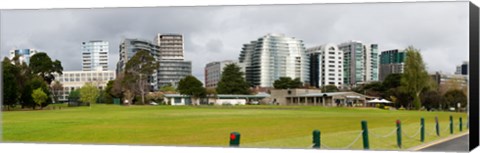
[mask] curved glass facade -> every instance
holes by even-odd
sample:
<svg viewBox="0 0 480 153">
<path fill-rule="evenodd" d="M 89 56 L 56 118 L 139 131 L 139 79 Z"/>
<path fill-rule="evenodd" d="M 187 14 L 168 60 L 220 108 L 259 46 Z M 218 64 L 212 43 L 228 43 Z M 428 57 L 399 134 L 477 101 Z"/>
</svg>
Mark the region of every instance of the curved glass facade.
<svg viewBox="0 0 480 153">
<path fill-rule="evenodd" d="M 239 62 L 245 64 L 246 81 L 252 86 L 269 87 L 273 87 L 273 82 L 281 77 L 300 78 L 301 82 L 307 83 L 309 80 L 309 59 L 302 41 L 292 37 L 287 37 L 282 34 L 268 34 L 256 40 L 244 45 L 240 54 Z"/>
</svg>

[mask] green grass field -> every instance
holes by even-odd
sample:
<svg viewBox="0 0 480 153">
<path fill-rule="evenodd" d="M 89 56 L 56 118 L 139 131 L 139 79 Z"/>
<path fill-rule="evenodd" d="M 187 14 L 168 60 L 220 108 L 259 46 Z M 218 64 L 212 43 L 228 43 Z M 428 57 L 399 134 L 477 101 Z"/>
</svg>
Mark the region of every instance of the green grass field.
<svg viewBox="0 0 480 153">
<path fill-rule="evenodd" d="M 373 108 L 329 108 L 306 106 L 170 106 L 133 106 L 93 105 L 92 107 L 66 108 L 59 110 L 19 111 L 8 111 L 2 113 L 3 141 L 10 142 L 82 143 L 97 144 L 125 144 L 195 146 L 212 146 L 227 147 L 229 142 L 229 133 L 235 131 L 241 133 L 241 147 L 300 148 L 309 148 L 312 143 L 312 130 L 320 129 L 322 142 L 330 148 L 341 149 L 351 143 L 351 149 L 362 149 L 362 138 L 352 144 L 353 140 L 361 133 L 361 120 L 368 120 L 370 148 L 380 150 L 398 150 L 396 143 L 396 134 L 381 138 L 395 129 L 395 121 L 399 118 L 402 122 L 402 129 L 406 135 L 415 135 L 419 129 L 420 118 L 424 117 L 426 121 L 426 142 L 433 141 L 450 135 L 448 130 L 449 115 L 453 115 L 455 126 L 455 134 L 459 133 L 458 123 L 459 117 L 464 118 L 464 133 L 467 113 L 441 112 L 402 111 L 392 111 Z M 420 136 L 416 135 L 413 139 L 403 135 L 404 149 L 422 144 L 419 140 Z M 436 115 L 440 119 L 441 137 L 434 136 L 434 119 Z"/>
</svg>

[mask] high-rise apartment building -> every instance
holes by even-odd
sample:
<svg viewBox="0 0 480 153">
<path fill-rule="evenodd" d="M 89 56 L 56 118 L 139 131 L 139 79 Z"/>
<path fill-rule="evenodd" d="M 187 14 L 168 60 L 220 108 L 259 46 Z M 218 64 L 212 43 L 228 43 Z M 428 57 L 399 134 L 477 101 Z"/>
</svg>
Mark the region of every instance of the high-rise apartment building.
<svg viewBox="0 0 480 153">
<path fill-rule="evenodd" d="M 184 60 L 184 42 L 183 35 L 179 34 L 157 34 L 154 40 L 156 44 L 160 47 L 159 58 L 159 60 Z"/>
<path fill-rule="evenodd" d="M 137 39 L 123 39 L 119 47 L 119 60 L 117 64 L 117 68 L 116 70 L 117 76 L 122 72 L 125 70 L 126 63 L 134 56 L 137 51 L 143 50 L 149 52 L 151 56 L 155 58 L 158 62 L 159 47 L 160 48 L 159 46 L 155 44 L 150 41 Z M 148 81 L 150 85 L 150 91 L 154 91 L 158 90 L 157 76 L 156 71 L 152 75 L 148 77 Z"/>
<path fill-rule="evenodd" d="M 310 56 L 310 85 L 320 88 L 327 85 L 334 85 L 342 89 L 344 76 L 343 69 L 343 51 L 339 49 L 337 45 L 329 43 L 321 46 L 312 47 L 307 49 L 307 52 Z"/>
<path fill-rule="evenodd" d="M 157 46 L 159 46 L 159 55 L 158 53 L 159 68 L 157 71 L 158 87 L 169 85 L 177 86 L 179 81 L 188 75 L 191 75 L 191 61 L 184 61 L 184 42 L 183 35 L 179 34 L 157 34 L 154 40 Z"/>
<path fill-rule="evenodd" d="M 404 50 L 394 49 L 392 50 L 382 51 L 380 55 L 380 62 L 379 77 L 380 81 L 382 81 L 390 74 L 399 73 L 403 73 L 404 71 L 404 66 L 406 54 Z"/>
<path fill-rule="evenodd" d="M 105 41 L 97 40 L 94 40 L 86 42 L 82 42 L 81 51 L 82 49 L 82 70 L 85 71 L 94 71 L 98 70 L 107 71 L 108 69 L 108 61 L 109 43 Z"/>
<path fill-rule="evenodd" d="M 357 86 L 355 85 L 373 81 L 378 81 L 378 48 L 378 44 L 366 44 L 359 41 L 351 41 L 343 43 L 338 45 L 339 49 L 343 51 L 344 55 L 344 84 L 350 87 Z"/>
<path fill-rule="evenodd" d="M 273 87 L 273 82 L 281 77 L 299 78 L 303 83 L 309 83 L 309 61 L 303 41 L 292 37 L 288 37 L 282 34 L 267 34 L 243 46 L 239 59 L 239 63 L 244 65 L 246 74 L 246 81 L 252 86 L 257 87 Z"/>
<path fill-rule="evenodd" d="M 460 75 L 468 75 L 468 61 L 464 61 L 460 66 L 459 64 L 456 68 L 456 70 L 455 74 Z"/>
<path fill-rule="evenodd" d="M 208 88 L 216 88 L 218 84 L 218 83 L 221 79 L 222 73 L 226 65 L 233 64 L 237 64 L 237 66 L 239 66 L 237 61 L 230 60 L 227 60 L 223 61 L 217 61 L 208 63 L 205 68 L 205 87 Z"/>
<path fill-rule="evenodd" d="M 20 63 L 21 63 L 25 62 L 28 66 L 30 59 L 30 57 L 39 52 L 38 50 L 32 49 L 11 49 L 9 55 L 9 59 L 11 60 L 16 56 L 18 56 Z"/>
</svg>

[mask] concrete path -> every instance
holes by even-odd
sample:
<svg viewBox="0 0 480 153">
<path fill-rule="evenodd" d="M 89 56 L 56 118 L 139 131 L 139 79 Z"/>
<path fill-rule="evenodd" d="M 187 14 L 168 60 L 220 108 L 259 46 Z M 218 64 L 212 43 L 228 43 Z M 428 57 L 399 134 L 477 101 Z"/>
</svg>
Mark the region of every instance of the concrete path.
<svg viewBox="0 0 480 153">
<path fill-rule="evenodd" d="M 464 133 L 448 137 L 441 140 L 434 141 L 434 142 L 415 147 L 410 149 L 410 150 L 421 151 L 433 151 L 454 152 L 469 152 L 468 147 L 469 141 L 468 136 L 469 138 L 469 133 L 467 132 L 468 133 Z"/>
</svg>

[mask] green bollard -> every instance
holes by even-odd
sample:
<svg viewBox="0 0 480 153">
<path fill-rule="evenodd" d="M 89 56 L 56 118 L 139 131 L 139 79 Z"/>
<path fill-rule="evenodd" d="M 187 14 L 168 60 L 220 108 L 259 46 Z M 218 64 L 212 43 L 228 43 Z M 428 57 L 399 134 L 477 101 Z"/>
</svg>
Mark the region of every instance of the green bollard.
<svg viewBox="0 0 480 153">
<path fill-rule="evenodd" d="M 435 125 L 436 131 L 437 136 L 440 136 L 440 130 L 438 118 L 436 115 L 435 119 L 436 127 Z"/>
<path fill-rule="evenodd" d="M 314 130 L 313 133 L 313 148 L 320 148 L 321 141 L 320 138 L 321 134 L 319 130 Z"/>
<path fill-rule="evenodd" d="M 420 134 L 420 141 L 423 142 L 424 142 L 425 138 L 425 122 L 423 116 L 421 119 L 420 127 L 421 125 L 420 131 L 421 129 Z"/>
<path fill-rule="evenodd" d="M 402 148 L 402 135 L 401 128 L 401 124 L 400 120 L 398 120 L 396 121 L 397 131 L 397 144 L 399 148 Z"/>
<path fill-rule="evenodd" d="M 240 141 L 240 133 L 236 132 L 232 132 L 230 135 L 230 147 L 239 147 Z"/>
<path fill-rule="evenodd" d="M 450 116 L 450 132 L 452 135 L 454 130 L 453 129 L 453 118 L 451 114 Z"/>
<path fill-rule="evenodd" d="M 363 146 L 365 150 L 368 150 L 369 149 L 369 145 L 368 134 L 367 121 L 363 120 L 362 122 L 361 120 L 361 125 L 363 133 L 362 136 L 363 134 Z"/>
<path fill-rule="evenodd" d="M 463 126 L 462 117 L 460 117 L 459 120 L 459 129 L 461 133 L 463 129 L 462 130 Z"/>
</svg>

